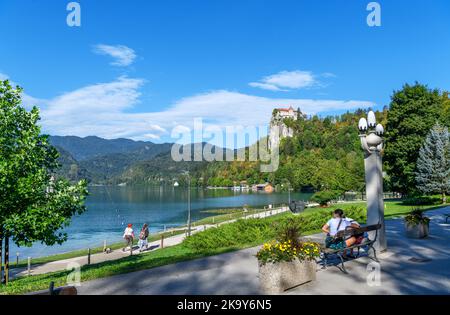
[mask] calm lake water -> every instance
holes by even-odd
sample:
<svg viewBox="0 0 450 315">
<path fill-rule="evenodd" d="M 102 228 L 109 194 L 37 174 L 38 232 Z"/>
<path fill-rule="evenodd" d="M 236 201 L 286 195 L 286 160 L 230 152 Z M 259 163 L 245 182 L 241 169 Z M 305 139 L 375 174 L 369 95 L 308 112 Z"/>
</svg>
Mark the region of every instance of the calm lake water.
<svg viewBox="0 0 450 315">
<path fill-rule="evenodd" d="M 70 226 L 65 229 L 69 236 L 68 241 L 61 245 L 56 245 L 51 247 L 37 244 L 30 248 L 17 248 L 14 244 L 11 250 L 12 261 L 15 259 L 16 252 L 19 252 L 21 259 L 28 257 L 39 257 L 76 250 L 103 246 L 103 241 L 107 240 L 109 244 L 122 240 L 123 230 L 128 223 L 132 223 L 136 232 L 145 222 L 149 224 L 151 232 L 163 231 L 165 225 L 168 228 L 187 224 L 187 189 L 180 187 L 153 187 L 139 186 L 137 187 L 89 187 L 90 195 L 86 202 L 87 210 L 84 214 L 74 217 Z M 231 190 L 215 190 L 191 189 L 191 214 L 193 221 L 216 214 L 203 212 L 207 210 L 235 207 L 241 208 L 245 205 L 256 206 L 263 206 L 271 204 L 288 204 L 288 193 L 275 193 L 269 194 L 262 192 L 235 192 Z M 291 193 L 291 200 L 308 200 L 311 194 Z"/>
</svg>

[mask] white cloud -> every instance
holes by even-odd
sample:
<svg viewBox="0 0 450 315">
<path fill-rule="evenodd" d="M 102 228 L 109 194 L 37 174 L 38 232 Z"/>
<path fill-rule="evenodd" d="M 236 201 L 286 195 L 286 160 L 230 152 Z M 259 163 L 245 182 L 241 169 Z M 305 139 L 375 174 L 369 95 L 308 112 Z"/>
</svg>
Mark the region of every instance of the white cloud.
<svg viewBox="0 0 450 315">
<path fill-rule="evenodd" d="M 372 107 L 374 103 L 366 101 L 344 100 L 325 100 L 277 98 L 268 98 L 225 90 L 212 91 L 182 98 L 163 110 L 151 112 L 147 111 L 138 111 L 140 92 L 145 80 L 126 77 L 120 77 L 112 82 L 89 85 L 47 100 L 31 99 L 36 100 L 41 109 L 43 132 L 53 135 L 74 135 L 83 137 L 93 135 L 110 139 L 123 137 L 138 140 L 153 140 L 176 141 L 169 138 L 174 127 L 180 132 L 185 132 L 189 128 L 193 128 L 194 119 L 202 117 L 204 127 L 215 126 L 223 130 L 227 127 L 250 126 L 263 127 L 267 126 L 274 108 L 291 106 L 295 108 L 300 107 L 303 112 L 310 115 L 330 111 Z"/>
<path fill-rule="evenodd" d="M 249 83 L 250 86 L 263 89 L 265 90 L 276 91 L 287 91 L 289 90 L 282 89 L 275 85 L 266 83 L 254 82 Z"/>
<path fill-rule="evenodd" d="M 203 118 L 204 127 L 214 125 L 224 130 L 228 126 L 267 126 L 274 108 L 291 106 L 295 108 L 300 107 L 306 114 L 313 114 L 322 112 L 374 106 L 372 102 L 359 101 L 267 98 L 223 90 L 213 91 L 180 99 L 165 110 L 154 112 L 128 112 L 127 110 L 138 104 L 139 90 L 143 83 L 140 79 L 122 77 L 113 82 L 89 86 L 65 94 L 48 101 L 46 107 L 42 112 L 42 122 L 45 132 L 55 135 L 73 135 L 84 136 L 95 135 L 106 138 L 116 138 L 123 137 L 138 140 L 158 140 L 162 137 L 169 137 L 173 128 L 186 131 L 186 127 L 192 128 L 194 119 Z"/>
<path fill-rule="evenodd" d="M 99 44 L 94 47 L 94 52 L 101 55 L 108 55 L 115 59 L 111 64 L 112 65 L 122 67 L 128 66 L 132 64 L 136 58 L 136 54 L 134 50 L 126 46 L 122 45 L 114 45 L 116 46 L 109 45 Z"/>
<path fill-rule="evenodd" d="M 354 109 L 360 107 L 368 107 L 374 105 L 370 102 L 358 101 L 324 100 L 302 99 L 270 98 L 262 97 L 224 90 L 218 90 L 181 99 L 166 111 L 162 113 L 171 117 L 178 121 L 191 120 L 196 117 L 202 117 L 205 122 L 212 124 L 216 124 L 222 127 L 229 125 L 251 125 L 255 126 L 260 125 L 266 125 L 270 119 L 271 114 L 274 108 L 291 106 L 295 108 L 300 107 L 303 112 L 310 115 L 322 112 L 347 109 Z"/>
<path fill-rule="evenodd" d="M 167 130 L 156 124 L 153 124 L 149 126 L 149 129 L 155 131 L 163 132 L 163 133 L 167 132 Z"/>
<path fill-rule="evenodd" d="M 325 78 L 335 78 L 337 77 L 334 73 L 326 72 L 321 75 L 321 76 Z"/>
<path fill-rule="evenodd" d="M 97 84 L 88 86 L 69 92 L 45 102 L 45 106 L 42 110 L 42 124 L 47 132 L 51 134 L 65 135 L 78 135 L 83 136 L 92 135 L 96 135 L 107 138 L 124 137 L 134 138 L 137 133 L 140 137 L 149 130 L 149 123 L 146 124 L 137 132 L 138 121 L 133 121 L 129 119 L 131 114 L 127 114 L 126 110 L 131 108 L 138 103 L 140 94 L 139 89 L 143 84 L 145 80 L 121 77 L 112 82 Z"/>
<path fill-rule="evenodd" d="M 273 91 L 287 91 L 297 89 L 313 87 L 319 83 L 313 73 L 309 71 L 303 71 L 297 70 L 295 71 L 282 71 L 276 74 L 264 77 L 258 82 L 253 82 L 249 83 L 250 86 Z"/>
<path fill-rule="evenodd" d="M 143 137 L 151 140 L 159 140 L 160 138 L 160 136 L 153 134 L 147 134 L 143 135 Z"/>
</svg>

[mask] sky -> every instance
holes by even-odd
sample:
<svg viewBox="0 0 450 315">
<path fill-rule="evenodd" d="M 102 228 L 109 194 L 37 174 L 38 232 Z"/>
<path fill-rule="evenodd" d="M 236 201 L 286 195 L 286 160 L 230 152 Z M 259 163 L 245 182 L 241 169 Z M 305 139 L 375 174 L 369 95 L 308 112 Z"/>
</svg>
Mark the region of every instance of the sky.
<svg viewBox="0 0 450 315">
<path fill-rule="evenodd" d="M 0 0 L 0 78 L 8 79 L 24 88 L 23 100 L 26 106 L 37 105 L 41 110 L 43 132 L 54 135 L 98 136 L 111 139 L 119 137 L 156 142 L 182 141 L 179 132 L 193 128 L 195 119 L 202 119 L 203 129 L 224 130 L 227 126 L 248 128 L 259 127 L 259 136 L 264 136 L 273 108 L 293 106 L 310 115 L 337 114 L 361 108 L 380 109 L 389 103 L 392 93 L 406 83 L 422 82 L 432 88 L 450 90 L 450 2 L 446 0 L 401 0 L 377 1 L 381 8 L 381 26 L 369 27 L 367 17 L 371 12 L 367 10 L 368 0 L 326 0 L 322 1 L 288 0 L 129 0 L 80 0 L 81 26 L 69 27 L 67 21 L 69 0 Z M 202 139 L 223 146 L 222 140 L 207 133 Z"/>
</svg>

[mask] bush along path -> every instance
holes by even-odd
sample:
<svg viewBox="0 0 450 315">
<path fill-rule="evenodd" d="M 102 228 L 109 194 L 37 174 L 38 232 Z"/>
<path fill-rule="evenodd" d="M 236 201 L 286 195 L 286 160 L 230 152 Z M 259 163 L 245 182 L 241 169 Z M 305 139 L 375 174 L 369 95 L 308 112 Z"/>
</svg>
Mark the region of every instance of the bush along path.
<svg viewBox="0 0 450 315">
<path fill-rule="evenodd" d="M 111 253 L 103 253 L 102 249 L 95 249 L 91 251 L 90 257 L 88 257 L 88 250 L 85 250 L 84 255 L 77 255 L 80 251 L 74 252 L 77 256 L 59 260 L 51 261 L 33 266 L 30 271 L 30 275 L 39 275 L 57 271 L 65 270 L 69 266 L 79 265 L 80 267 L 91 264 L 97 264 L 102 262 L 118 260 L 128 256 L 144 254 L 156 250 L 181 244 L 185 239 L 186 226 L 175 231 L 174 236 L 167 237 L 171 232 L 163 233 L 164 238 L 158 237 L 158 239 L 153 241 L 149 241 L 148 249 L 140 253 L 138 247 L 134 244 L 132 251 L 128 249 L 124 252 L 120 243 L 111 246 L 113 250 Z M 268 217 L 288 211 L 287 207 L 286 207 L 250 214 L 244 217 L 244 219 L 257 218 L 263 218 Z M 196 226 L 191 228 L 191 233 L 195 234 L 202 231 L 225 224 L 236 222 L 237 219 L 226 220 L 214 225 L 210 224 L 204 224 L 200 225 L 197 221 Z M 28 267 L 22 267 L 20 268 L 14 268 L 9 271 L 12 279 L 25 276 L 28 276 Z"/>
</svg>

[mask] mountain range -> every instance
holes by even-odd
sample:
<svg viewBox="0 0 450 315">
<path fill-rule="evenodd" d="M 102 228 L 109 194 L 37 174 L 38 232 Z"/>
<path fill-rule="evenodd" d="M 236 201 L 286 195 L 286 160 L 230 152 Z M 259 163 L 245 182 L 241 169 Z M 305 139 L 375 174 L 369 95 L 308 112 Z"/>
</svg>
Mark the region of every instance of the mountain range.
<svg viewBox="0 0 450 315">
<path fill-rule="evenodd" d="M 50 143 L 57 148 L 60 154 L 59 160 L 61 167 L 57 170 L 56 174 L 67 178 L 72 181 L 77 181 L 84 178 L 91 184 L 130 184 L 153 183 L 164 181 L 171 181 L 186 171 L 195 173 L 206 168 L 208 162 L 204 161 L 198 162 L 181 161 L 177 162 L 172 159 L 171 153 L 172 143 L 155 144 L 151 142 L 135 141 L 128 139 L 115 139 L 109 140 L 94 136 L 84 138 L 73 136 L 50 136 Z M 214 146 L 212 150 L 221 150 L 225 153 L 224 149 Z M 203 143 L 202 148 L 207 144 Z"/>
</svg>

